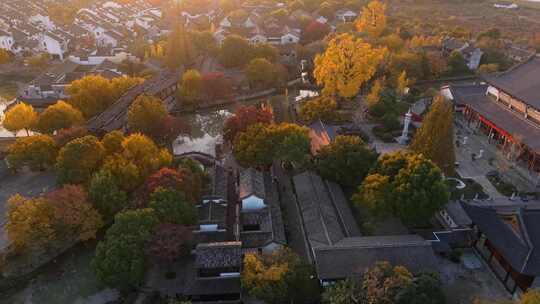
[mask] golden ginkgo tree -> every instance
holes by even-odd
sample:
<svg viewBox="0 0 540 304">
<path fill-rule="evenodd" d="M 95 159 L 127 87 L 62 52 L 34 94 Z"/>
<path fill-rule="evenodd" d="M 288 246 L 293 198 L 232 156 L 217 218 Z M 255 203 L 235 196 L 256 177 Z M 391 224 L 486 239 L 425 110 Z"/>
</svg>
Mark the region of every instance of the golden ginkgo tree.
<svg viewBox="0 0 540 304">
<path fill-rule="evenodd" d="M 385 13 L 386 9 L 386 5 L 380 1 L 376 0 L 373 0 L 365 7 L 363 9 L 360 16 L 357 20 L 356 25 L 358 31 L 367 34 L 371 38 L 379 38 L 383 33 L 386 27 L 387 22 L 387 18 Z"/>
<path fill-rule="evenodd" d="M 344 98 L 351 98 L 357 95 L 362 85 L 373 77 L 379 65 L 383 60 L 387 52 L 386 48 L 377 48 L 361 39 L 357 38 L 350 34 L 341 34 L 330 41 L 325 52 L 315 58 L 315 65 L 314 76 L 318 85 L 324 85 L 323 93 L 326 95 L 338 96 Z"/>
</svg>

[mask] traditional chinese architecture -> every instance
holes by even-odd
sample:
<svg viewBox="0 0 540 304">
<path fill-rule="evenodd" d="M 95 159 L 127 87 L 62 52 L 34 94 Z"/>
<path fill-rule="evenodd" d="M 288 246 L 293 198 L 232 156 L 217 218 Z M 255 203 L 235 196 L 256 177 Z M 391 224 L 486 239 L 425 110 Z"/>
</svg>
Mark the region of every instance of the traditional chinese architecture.
<svg viewBox="0 0 540 304">
<path fill-rule="evenodd" d="M 540 286 L 540 228 L 540 208 L 538 202 L 519 202 L 507 200 L 508 201 L 481 202 L 460 202 L 463 208 L 472 221 L 472 226 L 476 234 L 473 245 L 490 266 L 493 271 L 511 293 L 522 293 L 528 289 Z"/>
<path fill-rule="evenodd" d="M 87 127 L 92 133 L 103 134 L 116 130 L 120 130 L 126 128 L 127 122 L 127 115 L 129 107 L 139 96 L 144 94 L 154 96 L 160 98 L 164 103 L 169 111 L 174 106 L 178 80 L 180 79 L 179 73 L 167 70 L 162 72 L 141 84 L 135 86 L 131 88 L 106 110 L 100 114 L 90 119 L 87 123 Z"/>
<path fill-rule="evenodd" d="M 485 83 L 477 85 L 456 86 L 442 87 L 442 94 L 454 102 L 457 109 L 462 109 L 467 123 L 487 135 L 490 141 L 498 145 L 508 159 L 513 160 L 526 166 L 529 170 L 540 171 L 540 57 L 534 56 L 527 61 L 503 73 L 493 74 L 484 76 Z"/>
</svg>

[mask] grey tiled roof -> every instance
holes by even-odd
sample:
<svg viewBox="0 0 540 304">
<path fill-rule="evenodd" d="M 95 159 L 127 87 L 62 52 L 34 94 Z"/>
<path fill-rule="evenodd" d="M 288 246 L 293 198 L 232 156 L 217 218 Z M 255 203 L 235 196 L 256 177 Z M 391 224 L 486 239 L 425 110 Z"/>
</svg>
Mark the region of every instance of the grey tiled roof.
<svg viewBox="0 0 540 304">
<path fill-rule="evenodd" d="M 230 278 L 196 278 L 190 281 L 190 282 L 186 287 L 184 291 L 185 295 L 191 296 L 212 295 L 236 294 L 240 294 L 241 290 L 241 285 L 239 277 L 234 277 Z"/>
<path fill-rule="evenodd" d="M 252 195 L 254 195 L 262 199 L 265 199 L 265 192 L 263 174 L 259 171 L 253 168 L 248 168 L 240 171 L 239 192 L 239 196 L 240 200 L 241 200 Z"/>
<path fill-rule="evenodd" d="M 456 103 L 470 106 L 475 111 L 493 123 L 507 132 L 515 138 L 517 138 L 523 143 L 531 149 L 540 152 L 540 129 L 531 122 L 526 121 L 524 118 L 511 111 L 506 107 L 492 99 L 492 97 L 481 94 L 472 94 L 465 97 L 455 96 Z"/>
<path fill-rule="evenodd" d="M 376 262 L 385 261 L 389 262 L 393 265 L 400 265 L 404 266 L 412 272 L 417 273 L 423 271 L 433 271 L 437 269 L 436 262 L 433 250 L 429 241 L 427 241 L 416 235 L 402 235 L 398 236 L 383 236 L 346 238 L 337 243 L 332 246 L 327 246 L 314 249 L 315 262 L 318 275 L 320 280 L 327 280 L 340 279 L 357 276 L 361 276 L 367 269 L 373 266 Z"/>
<path fill-rule="evenodd" d="M 525 203 L 517 204 L 509 201 L 507 205 L 489 205 L 464 202 L 461 203 L 466 212 L 474 224 L 478 226 L 479 230 L 485 234 L 492 245 L 497 249 L 516 271 L 527 275 L 536 276 L 540 275 L 540 207 L 538 202 L 526 204 Z M 514 226 L 502 219 L 510 217 L 516 222 Z"/>
<path fill-rule="evenodd" d="M 518 99 L 540 110 L 540 56 L 533 56 L 528 60 L 521 64 L 503 73 L 488 75 L 484 76 L 485 80 L 489 83 L 517 99 Z"/>
<path fill-rule="evenodd" d="M 296 190 L 297 198 L 300 208 L 308 240 L 312 248 L 331 245 L 337 242 L 345 237 L 345 233 L 340 224 L 339 216 L 336 211 L 322 179 L 317 175 L 312 172 L 308 171 L 295 176 L 293 179 Z"/>
<path fill-rule="evenodd" d="M 224 268 L 229 267 L 240 267 L 242 262 L 242 257 L 241 242 L 220 242 L 218 243 L 212 243 L 198 244 L 196 248 L 196 264 L 197 268 L 202 269 Z"/>
</svg>

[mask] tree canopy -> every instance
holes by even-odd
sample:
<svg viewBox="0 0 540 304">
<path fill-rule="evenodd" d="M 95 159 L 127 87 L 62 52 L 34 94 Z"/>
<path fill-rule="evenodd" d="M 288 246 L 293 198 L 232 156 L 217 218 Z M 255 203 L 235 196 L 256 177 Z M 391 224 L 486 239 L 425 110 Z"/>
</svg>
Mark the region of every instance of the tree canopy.
<svg viewBox="0 0 540 304">
<path fill-rule="evenodd" d="M 135 132 L 140 132 L 151 137 L 157 136 L 161 132 L 160 123 L 167 117 L 168 113 L 166 107 L 160 99 L 156 97 L 148 95 L 139 95 L 129 108 L 127 121 L 129 129 Z"/>
<path fill-rule="evenodd" d="M 273 121 L 273 113 L 267 108 L 258 108 L 254 106 L 240 106 L 235 110 L 234 114 L 225 121 L 224 130 L 224 137 L 227 141 L 232 142 L 239 133 L 246 131 L 248 127 L 256 123 L 269 124 Z"/>
<path fill-rule="evenodd" d="M 382 48 L 375 48 L 361 39 L 357 38 L 350 34 L 340 34 L 329 42 L 327 49 L 322 55 L 317 55 L 315 59 L 315 66 L 314 75 L 318 85 L 324 85 L 323 93 L 329 95 L 337 95 L 344 98 L 352 98 L 357 94 L 362 85 L 373 77 L 379 65 L 382 61 L 386 53 L 386 49 Z"/>
<path fill-rule="evenodd" d="M 297 255 L 287 248 L 283 248 L 269 255 L 263 255 L 255 253 L 247 253 L 244 258 L 244 266 L 242 274 L 242 286 L 248 290 L 249 294 L 269 304 L 285 303 L 291 301 L 295 303 L 316 303 L 319 296 L 319 285 L 314 275 L 314 270 L 308 265 L 304 264 Z"/>
<path fill-rule="evenodd" d="M 105 155 L 105 151 L 102 144 L 95 136 L 87 135 L 87 136 L 73 140 L 66 144 L 60 151 L 57 160 L 56 167 L 58 175 L 58 181 L 62 184 L 68 183 L 75 184 L 80 184 L 89 181 L 92 175 L 101 165 Z"/>
<path fill-rule="evenodd" d="M 250 52 L 251 48 L 247 40 L 240 36 L 236 35 L 228 35 L 224 40 L 221 46 L 220 53 L 220 61 L 224 66 L 228 68 L 237 67 L 241 67 L 248 63 L 250 59 Z"/>
<path fill-rule="evenodd" d="M 2 124 L 5 129 L 11 132 L 17 133 L 21 130 L 26 130 L 27 135 L 29 134 L 29 130 L 34 128 L 36 121 L 37 123 L 38 114 L 34 111 L 33 107 L 24 103 L 19 103 L 13 107 L 8 110 L 5 114 Z"/>
<path fill-rule="evenodd" d="M 8 154 L 6 159 L 10 168 L 17 169 L 27 166 L 32 170 L 42 170 L 55 164 L 58 149 L 55 142 L 52 137 L 45 135 L 35 135 L 33 136 L 17 138 L 15 142 L 8 147 Z"/>
<path fill-rule="evenodd" d="M 377 216 L 396 216 L 409 225 L 418 226 L 426 225 L 435 213 L 439 210 L 448 202 L 449 194 L 440 170 L 437 166 L 420 154 L 398 152 L 381 156 L 375 167 L 362 183 L 358 191 L 353 197 L 353 201 L 366 207 Z"/>
<path fill-rule="evenodd" d="M 329 145 L 322 147 L 316 156 L 317 169 L 320 175 L 325 178 L 346 186 L 357 186 L 362 182 L 377 159 L 376 152 L 368 148 L 360 138 L 355 136 L 343 136 L 341 135 L 336 137 L 335 141 Z"/>
<path fill-rule="evenodd" d="M 66 185 L 45 195 L 34 198 L 26 198 L 19 195 L 12 196 L 8 201 L 7 221 L 6 226 L 8 238 L 14 245 L 16 251 L 33 250 L 53 246 L 53 241 L 69 242 L 89 240 L 96 237 L 97 230 L 102 227 L 103 223 L 99 214 L 88 201 L 86 193 L 82 187 L 70 185 Z"/>
<path fill-rule="evenodd" d="M 151 194 L 150 199 L 149 207 L 155 210 L 156 215 L 161 222 L 173 224 L 189 226 L 195 224 L 197 220 L 197 211 L 194 203 L 187 200 L 185 194 L 176 190 L 168 188 L 162 188 L 160 187 Z"/>
<path fill-rule="evenodd" d="M 146 262 L 146 258 L 144 252 L 144 244 L 151 238 L 153 229 L 159 222 L 152 209 L 128 210 L 116 215 L 114 224 L 107 230 L 104 240 L 99 243 L 96 249 L 96 254 L 92 264 L 98 278 L 108 286 L 125 290 L 139 285 L 143 281 L 145 272 Z"/>
<path fill-rule="evenodd" d="M 91 201 L 94 206 L 100 213 L 105 220 L 112 220 L 115 214 L 125 208 L 128 202 L 128 196 L 125 191 L 121 190 L 118 182 L 113 174 L 106 170 L 100 170 L 93 175 L 88 188 L 90 202 Z"/>
<path fill-rule="evenodd" d="M 180 88 L 180 96 L 182 99 L 182 101 L 189 105 L 194 104 L 192 103 L 201 98 L 202 94 L 202 76 L 197 70 L 191 69 L 185 72 L 182 77 L 182 80 Z"/>
<path fill-rule="evenodd" d="M 237 161 L 243 166 L 248 167 L 258 167 L 271 165 L 274 160 L 289 162 L 303 162 L 309 154 L 311 142 L 308 128 L 297 125 L 285 123 L 274 125 L 266 125 L 258 123 L 248 127 L 246 131 L 239 134 L 235 137 L 233 150 Z"/>
<path fill-rule="evenodd" d="M 454 142 L 454 121 L 453 117 L 454 109 L 451 103 L 444 100 L 443 96 L 438 96 L 431 106 L 429 111 L 423 121 L 422 125 L 417 131 L 409 148 L 417 153 L 420 153 L 438 165 L 445 174 L 449 175 L 453 175 L 455 170 L 454 165 L 455 161 Z"/>
<path fill-rule="evenodd" d="M 384 31 L 386 27 L 386 16 L 385 11 L 387 5 L 378 0 L 373 0 L 365 7 L 363 9 L 357 21 L 356 26 L 358 31 L 367 34 L 371 38 L 377 38 L 381 36 Z"/>
<path fill-rule="evenodd" d="M 307 123 L 311 123 L 320 119 L 324 122 L 335 122 L 338 118 L 337 109 L 338 111 L 338 105 L 335 99 L 331 97 L 327 96 L 322 96 L 305 102 L 301 104 L 300 108 L 299 115 L 302 120 Z"/>
<path fill-rule="evenodd" d="M 48 107 L 40 114 L 36 124 L 36 128 L 39 132 L 51 134 L 61 129 L 65 129 L 82 124 L 84 121 L 82 113 L 77 109 L 65 102 L 60 100 L 56 103 Z"/>
<path fill-rule="evenodd" d="M 67 102 L 82 112 L 85 118 L 88 119 L 104 111 L 131 87 L 142 82 L 142 78 L 121 77 L 110 80 L 98 75 L 89 75 L 74 81 L 69 86 L 67 90 L 70 97 Z"/>
</svg>

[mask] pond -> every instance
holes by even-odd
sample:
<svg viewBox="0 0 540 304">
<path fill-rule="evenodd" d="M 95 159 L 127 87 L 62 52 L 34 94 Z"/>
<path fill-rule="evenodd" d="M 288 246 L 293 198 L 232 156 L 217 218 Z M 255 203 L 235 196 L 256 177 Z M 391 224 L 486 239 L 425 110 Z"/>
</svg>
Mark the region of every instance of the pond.
<svg viewBox="0 0 540 304">
<path fill-rule="evenodd" d="M 199 152 L 215 156 L 215 145 L 222 142 L 222 130 L 226 119 L 232 115 L 232 111 L 229 109 L 220 109 L 189 114 L 178 115 L 184 122 L 190 126 L 190 134 L 179 136 L 173 143 L 173 150 L 175 155 L 178 155 L 189 152 Z"/>
</svg>

